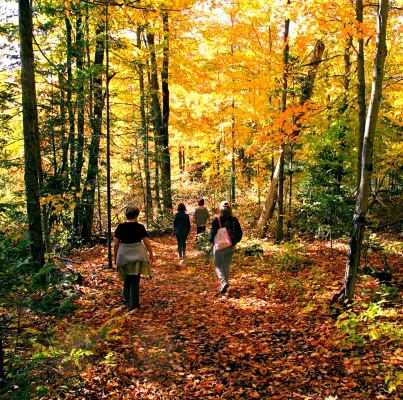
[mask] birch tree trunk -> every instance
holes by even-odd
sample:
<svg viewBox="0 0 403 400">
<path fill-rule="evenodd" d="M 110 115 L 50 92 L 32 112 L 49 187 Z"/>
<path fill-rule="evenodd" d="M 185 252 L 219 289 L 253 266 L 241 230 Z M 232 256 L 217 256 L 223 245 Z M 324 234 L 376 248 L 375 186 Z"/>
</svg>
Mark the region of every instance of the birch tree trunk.
<svg viewBox="0 0 403 400">
<path fill-rule="evenodd" d="M 345 274 L 344 285 L 338 294 L 333 297 L 332 303 L 336 301 L 340 298 L 345 302 L 349 303 L 353 300 L 354 296 L 357 272 L 360 262 L 360 256 L 366 220 L 370 184 L 373 168 L 373 156 L 375 132 L 380 108 L 382 93 L 382 87 L 384 76 L 384 66 L 387 53 L 386 40 L 386 34 L 388 11 L 389 0 L 379 0 L 378 4 L 377 23 L 377 40 L 371 93 L 371 97 L 368 108 L 366 119 L 361 158 L 361 163 L 360 178 L 355 208 L 350 235 L 348 257 Z"/>
<path fill-rule="evenodd" d="M 357 46 L 357 78 L 358 82 L 357 86 L 358 106 L 358 144 L 357 167 L 357 191 L 360 184 L 361 172 L 361 160 L 366 120 L 366 89 L 365 76 L 364 53 L 364 41 L 361 26 L 359 29 L 359 36 Z M 356 17 L 359 24 L 363 24 L 363 0 L 356 0 Z"/>
<path fill-rule="evenodd" d="M 275 237 L 275 243 L 280 243 L 284 236 L 284 179 L 285 179 L 284 175 L 285 153 L 286 145 L 285 143 L 280 146 L 278 161 L 278 171 L 277 190 L 278 212 Z M 285 112 L 287 108 L 288 75 L 289 61 L 289 45 L 288 41 L 289 33 L 290 20 L 286 18 L 283 39 L 285 44 L 283 52 L 283 72 L 282 81 L 283 85 L 282 89 L 281 108 L 281 112 Z M 288 0 L 287 4 L 290 4 L 290 0 Z"/>
</svg>

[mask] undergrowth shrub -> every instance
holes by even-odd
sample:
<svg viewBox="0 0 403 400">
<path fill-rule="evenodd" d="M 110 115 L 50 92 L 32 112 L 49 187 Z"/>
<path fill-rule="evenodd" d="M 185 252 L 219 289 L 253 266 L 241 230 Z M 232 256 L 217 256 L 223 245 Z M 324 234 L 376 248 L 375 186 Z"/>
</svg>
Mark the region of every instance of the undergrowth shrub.
<svg viewBox="0 0 403 400">
<path fill-rule="evenodd" d="M 309 198 L 303 200 L 296 211 L 294 223 L 298 224 L 298 227 L 301 232 L 306 232 L 315 237 L 321 239 L 326 239 L 342 237 L 348 235 L 353 212 L 354 202 L 348 197 L 341 195 L 336 195 L 324 193 L 311 194 Z"/>
<path fill-rule="evenodd" d="M 31 300 L 31 307 L 36 312 L 42 312 L 50 315 L 61 316 L 72 312 L 76 307 L 74 300 L 78 297 L 72 287 L 75 282 L 76 276 L 62 273 L 58 267 L 50 263 L 46 263 L 33 277 L 29 289 L 32 293 Z"/>
<path fill-rule="evenodd" d="M 298 240 L 293 240 L 285 243 L 280 246 L 280 252 L 275 256 L 279 264 L 281 269 L 285 271 L 298 271 L 304 262 L 304 247 Z"/>
<path fill-rule="evenodd" d="M 376 340 L 382 337 L 386 337 L 391 340 L 395 340 L 399 342 L 403 341 L 403 329 L 393 322 L 393 316 L 396 315 L 396 311 L 392 309 L 385 309 L 382 301 L 375 303 L 370 303 L 369 305 L 363 304 L 364 309 L 360 312 L 356 312 L 350 309 L 339 316 L 335 326 L 345 333 L 345 337 L 341 340 L 340 345 L 343 348 L 352 348 L 356 346 L 363 346 L 369 340 Z"/>
<path fill-rule="evenodd" d="M 196 247 L 198 251 L 202 252 L 207 259 L 213 255 L 212 250 L 212 245 L 209 241 L 208 238 L 208 232 L 204 232 L 197 235 L 197 240 L 195 246 Z"/>
<path fill-rule="evenodd" d="M 44 368 L 44 361 L 36 355 L 37 344 L 33 344 L 32 340 L 40 340 L 39 336 L 48 332 L 48 328 L 41 332 L 35 328 L 35 321 L 39 321 L 34 314 L 45 314 L 59 317 L 71 312 L 76 306 L 73 300 L 77 297 L 73 286 L 76 276 L 62 273 L 54 264 L 45 264 L 41 270 L 35 272 L 30 261 L 30 254 L 28 232 L 22 220 L 18 225 L 15 218 L 0 235 L 0 337 L 1 353 L 0 367 L 4 380 L 0 384 L 0 398 L 24 400 L 32 398 L 31 389 L 37 375 L 37 371 Z M 42 349 L 51 348 L 52 339 L 39 344 Z"/>
<path fill-rule="evenodd" d="M 336 323 L 336 327 L 344 334 L 338 343 L 341 350 L 352 350 L 356 348 L 363 348 L 370 341 L 383 339 L 389 342 L 395 342 L 397 346 L 401 346 L 403 339 L 403 328 L 393 320 L 397 310 L 384 308 L 384 300 L 376 303 L 364 304 L 360 304 L 363 308 L 360 312 L 356 312 L 351 309 L 349 309 L 339 316 Z M 399 371 L 393 371 L 389 370 L 386 374 L 384 378 L 385 383 L 389 392 L 397 391 L 398 386 L 403 386 L 403 374 Z"/>
</svg>

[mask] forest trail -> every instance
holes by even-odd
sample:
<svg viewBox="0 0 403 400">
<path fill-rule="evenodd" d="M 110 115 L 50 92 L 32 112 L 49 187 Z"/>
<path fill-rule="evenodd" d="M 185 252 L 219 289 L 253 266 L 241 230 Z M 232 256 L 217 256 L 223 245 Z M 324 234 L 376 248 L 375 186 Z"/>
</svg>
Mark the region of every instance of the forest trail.
<svg viewBox="0 0 403 400">
<path fill-rule="evenodd" d="M 376 366 L 385 362 L 385 355 L 367 346 L 365 354 L 353 354 L 340 350 L 338 345 L 343 335 L 334 326 L 335 321 L 329 313 L 328 302 L 332 294 L 339 286 L 340 264 L 329 258 L 329 249 L 321 246 L 306 250 L 311 261 L 296 271 L 284 271 L 271 263 L 271 254 L 245 258 L 239 253 L 235 253 L 228 295 L 216 295 L 218 284 L 211 259 L 207 259 L 195 250 L 193 236 L 188 239 L 188 261 L 182 265 L 178 264 L 175 239 L 172 235 L 159 238 L 152 238 L 156 261 L 152 267 L 153 277 L 140 279 L 140 309 L 129 312 L 121 300 L 122 285 L 115 270 L 107 267 L 107 248 L 99 246 L 75 251 L 69 257 L 84 279 L 79 288 L 82 296 L 78 301 L 81 307 L 67 321 L 59 323 L 60 340 L 68 347 L 89 349 L 92 354 L 80 361 L 79 383 L 62 393 L 64 399 L 158 399 L 162 400 L 205 399 L 304 399 L 308 400 L 361 399 L 399 399 L 398 394 L 389 394 Z M 60 370 L 60 381 L 66 381 L 78 371 Z M 340 253 L 340 260 L 345 254 L 344 248 Z"/>
</svg>

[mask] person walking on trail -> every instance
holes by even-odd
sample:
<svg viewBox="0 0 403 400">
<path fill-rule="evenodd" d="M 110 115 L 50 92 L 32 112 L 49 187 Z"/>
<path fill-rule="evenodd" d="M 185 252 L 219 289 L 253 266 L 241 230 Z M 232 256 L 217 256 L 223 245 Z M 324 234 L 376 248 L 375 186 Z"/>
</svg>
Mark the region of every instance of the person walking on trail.
<svg viewBox="0 0 403 400">
<path fill-rule="evenodd" d="M 214 243 L 214 239 L 220 227 L 226 227 L 230 236 L 232 244 L 231 246 L 218 250 L 213 248 L 214 263 L 215 271 L 220 283 L 220 288 L 218 293 L 225 294 L 229 287 L 230 268 L 236 244 L 239 243 L 243 235 L 242 229 L 238 219 L 232 215 L 232 210 L 230 202 L 226 201 L 221 201 L 220 206 L 219 214 L 212 222 L 208 238 L 211 243 Z"/>
<path fill-rule="evenodd" d="M 186 214 L 186 207 L 184 203 L 179 203 L 177 208 L 177 212 L 174 216 L 173 221 L 173 232 L 177 240 L 177 248 L 180 261 L 181 262 L 185 261 L 186 257 L 186 241 L 188 236 L 190 232 L 190 219 L 188 214 Z"/>
<path fill-rule="evenodd" d="M 198 235 L 204 233 L 206 230 L 206 225 L 210 217 L 209 211 L 205 205 L 204 199 L 200 199 L 198 203 L 198 208 L 197 206 L 194 210 L 193 215 L 194 222 L 196 226 L 196 242 L 198 239 Z"/>
<path fill-rule="evenodd" d="M 150 266 L 154 259 L 152 246 L 148 236 L 148 233 L 143 225 L 138 222 L 139 208 L 130 206 L 125 211 L 127 221 L 118 225 L 114 234 L 114 248 L 115 264 L 121 280 L 124 282 L 123 293 L 123 301 L 129 304 L 129 311 L 140 307 L 139 298 L 140 275 L 151 276 Z"/>
</svg>

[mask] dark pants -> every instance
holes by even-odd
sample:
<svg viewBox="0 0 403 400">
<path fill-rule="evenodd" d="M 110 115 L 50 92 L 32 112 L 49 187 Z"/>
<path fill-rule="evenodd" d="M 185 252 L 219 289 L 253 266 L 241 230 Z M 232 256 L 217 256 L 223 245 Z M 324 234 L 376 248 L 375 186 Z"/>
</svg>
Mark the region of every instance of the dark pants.
<svg viewBox="0 0 403 400">
<path fill-rule="evenodd" d="M 196 228 L 196 232 L 197 234 L 204 233 L 206 230 L 206 226 L 197 226 Z"/>
<path fill-rule="evenodd" d="M 124 283 L 123 294 L 123 298 L 129 302 L 129 309 L 139 308 L 139 290 L 140 278 L 140 274 L 136 275 L 126 275 L 126 277 Z"/>
<path fill-rule="evenodd" d="M 178 247 L 178 252 L 180 259 L 183 259 L 185 257 L 186 253 L 186 245 L 187 235 L 176 235 Z"/>
</svg>

